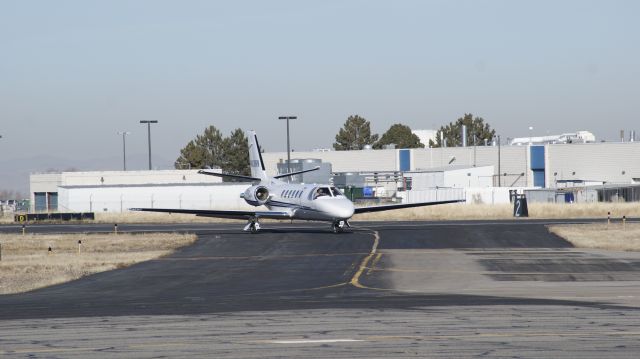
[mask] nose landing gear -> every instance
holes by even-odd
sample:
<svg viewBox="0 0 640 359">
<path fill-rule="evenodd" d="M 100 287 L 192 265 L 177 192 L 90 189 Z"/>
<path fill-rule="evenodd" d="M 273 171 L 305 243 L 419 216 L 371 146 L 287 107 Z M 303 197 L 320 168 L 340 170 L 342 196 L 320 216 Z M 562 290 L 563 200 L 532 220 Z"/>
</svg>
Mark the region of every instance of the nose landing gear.
<svg viewBox="0 0 640 359">
<path fill-rule="evenodd" d="M 345 220 L 338 220 L 340 221 L 336 221 L 332 222 L 332 229 L 333 233 L 340 233 L 344 231 L 345 227 L 350 227 L 349 223 Z"/>
</svg>

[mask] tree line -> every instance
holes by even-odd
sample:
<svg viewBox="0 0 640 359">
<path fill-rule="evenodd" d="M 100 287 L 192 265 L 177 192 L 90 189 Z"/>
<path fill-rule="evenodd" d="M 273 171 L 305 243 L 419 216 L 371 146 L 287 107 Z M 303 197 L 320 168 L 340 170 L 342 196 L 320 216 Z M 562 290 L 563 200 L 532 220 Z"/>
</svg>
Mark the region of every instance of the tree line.
<svg viewBox="0 0 640 359">
<path fill-rule="evenodd" d="M 224 137 L 219 129 L 212 125 L 204 129 L 204 134 L 198 135 L 192 140 L 180 151 L 180 155 L 174 163 L 174 167 L 178 169 L 186 169 L 221 168 L 223 172 L 228 173 L 248 176 L 250 173 L 248 147 L 247 139 L 243 130 L 238 128 L 231 132 L 230 136 Z"/>
<path fill-rule="evenodd" d="M 336 135 L 333 147 L 335 151 L 354 150 L 361 150 L 368 146 L 378 150 L 393 143 L 396 148 L 424 148 L 426 144 L 430 147 L 441 147 L 445 144 L 449 147 L 461 146 L 462 142 L 461 128 L 464 124 L 467 129 L 468 144 L 481 146 L 491 143 L 496 132 L 480 117 L 475 117 L 469 113 L 446 125 L 440 127 L 437 132 L 435 141 L 430 139 L 428 144 L 421 143 L 419 137 L 412 133 L 409 126 L 399 123 L 393 124 L 382 136 L 372 133 L 370 121 L 358 115 L 349 116 Z M 239 128 L 235 129 L 228 137 L 224 137 L 219 129 L 212 125 L 204 129 L 203 133 L 187 143 L 185 147 L 180 150 L 180 155 L 173 165 L 178 169 L 196 169 L 220 167 L 223 172 L 244 175 L 250 175 L 248 148 L 247 139 L 243 130 Z"/>
<path fill-rule="evenodd" d="M 393 143 L 397 148 L 423 148 L 426 144 L 430 147 L 441 147 L 445 144 L 450 147 L 462 146 L 462 126 L 465 125 L 467 129 L 468 144 L 484 145 L 490 143 L 496 132 L 480 117 L 475 117 L 469 113 L 442 127 L 436 132 L 436 140 L 429 140 L 428 144 L 421 143 L 419 138 L 411 131 L 410 127 L 399 123 L 393 125 L 381 136 L 372 133 L 370 122 L 358 115 L 349 116 L 345 123 L 335 137 L 334 150 L 360 150 L 368 145 L 377 150 Z"/>
</svg>

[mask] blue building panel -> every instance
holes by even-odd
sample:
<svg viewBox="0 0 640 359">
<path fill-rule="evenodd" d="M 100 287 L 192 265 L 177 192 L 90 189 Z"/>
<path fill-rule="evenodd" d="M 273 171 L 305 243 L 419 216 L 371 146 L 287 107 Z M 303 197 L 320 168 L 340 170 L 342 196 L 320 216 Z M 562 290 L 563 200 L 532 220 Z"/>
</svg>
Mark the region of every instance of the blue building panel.
<svg viewBox="0 0 640 359">
<path fill-rule="evenodd" d="M 531 170 L 545 170 L 545 146 L 530 146 Z"/>
<path fill-rule="evenodd" d="M 545 171 L 543 170 L 533 170 L 533 185 L 536 187 L 545 187 Z"/>
<path fill-rule="evenodd" d="M 48 211 L 57 211 L 58 209 L 58 193 L 56 192 L 47 192 L 47 207 Z"/>
<path fill-rule="evenodd" d="M 411 150 L 407 149 L 403 149 L 399 150 L 399 165 L 400 163 L 399 170 L 402 171 L 410 171 L 411 169 Z"/>
<path fill-rule="evenodd" d="M 45 211 L 47 211 L 47 201 L 46 192 L 35 192 L 34 195 L 35 204 L 34 208 L 36 212 Z"/>
<path fill-rule="evenodd" d="M 363 190 L 363 197 L 373 197 L 374 194 L 373 189 L 372 187 L 364 187 Z"/>
</svg>

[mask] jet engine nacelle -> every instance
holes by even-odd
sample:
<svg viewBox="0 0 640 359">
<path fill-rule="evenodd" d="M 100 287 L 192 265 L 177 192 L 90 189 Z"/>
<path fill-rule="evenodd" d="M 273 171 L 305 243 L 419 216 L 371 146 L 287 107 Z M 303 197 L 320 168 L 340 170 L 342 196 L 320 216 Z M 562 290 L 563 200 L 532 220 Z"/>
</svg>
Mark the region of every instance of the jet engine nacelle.
<svg viewBox="0 0 640 359">
<path fill-rule="evenodd" d="M 269 198 L 270 193 L 266 187 L 262 186 L 252 186 L 247 189 L 241 196 L 247 203 L 253 206 L 259 206 L 265 204 Z"/>
</svg>

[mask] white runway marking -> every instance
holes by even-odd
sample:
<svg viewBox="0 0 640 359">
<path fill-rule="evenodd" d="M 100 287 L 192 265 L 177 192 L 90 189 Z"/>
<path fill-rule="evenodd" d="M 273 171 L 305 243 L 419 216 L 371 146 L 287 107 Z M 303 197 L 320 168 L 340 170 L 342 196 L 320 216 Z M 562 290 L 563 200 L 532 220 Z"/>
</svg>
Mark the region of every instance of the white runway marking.
<svg viewBox="0 0 640 359">
<path fill-rule="evenodd" d="M 327 339 L 313 340 L 301 339 L 299 340 L 278 340 L 270 341 L 267 343 L 278 344 L 318 344 L 331 343 L 354 342 L 362 342 L 365 340 L 349 339 Z"/>
</svg>

